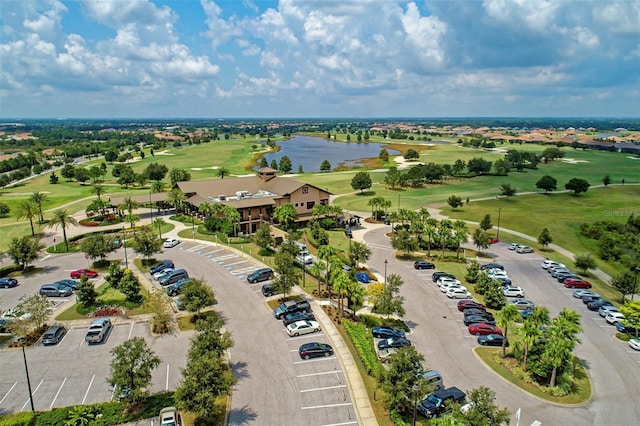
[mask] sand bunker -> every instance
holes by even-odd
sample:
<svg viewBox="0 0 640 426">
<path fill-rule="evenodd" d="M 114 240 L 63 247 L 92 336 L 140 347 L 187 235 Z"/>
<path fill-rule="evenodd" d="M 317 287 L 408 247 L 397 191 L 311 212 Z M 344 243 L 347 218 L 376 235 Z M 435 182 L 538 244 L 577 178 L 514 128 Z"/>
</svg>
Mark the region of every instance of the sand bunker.
<svg viewBox="0 0 640 426">
<path fill-rule="evenodd" d="M 198 167 L 193 167 L 190 169 L 196 171 L 207 170 L 214 170 L 219 169 L 220 166 L 213 166 L 209 167 L 202 168 Z"/>
<path fill-rule="evenodd" d="M 566 163 L 569 164 L 588 163 L 588 161 L 584 160 L 578 160 L 571 158 L 562 158 L 561 161 Z"/>
</svg>

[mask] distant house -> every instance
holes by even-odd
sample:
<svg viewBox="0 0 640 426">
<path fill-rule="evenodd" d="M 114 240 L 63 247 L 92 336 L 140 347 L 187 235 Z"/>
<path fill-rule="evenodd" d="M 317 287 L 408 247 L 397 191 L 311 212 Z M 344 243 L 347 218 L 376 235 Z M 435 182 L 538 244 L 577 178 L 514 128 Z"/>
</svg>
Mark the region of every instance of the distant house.
<svg viewBox="0 0 640 426">
<path fill-rule="evenodd" d="M 640 154 L 640 145 L 632 143 L 633 142 L 618 142 L 620 143 L 615 143 L 614 148 L 617 152 Z"/>
<path fill-rule="evenodd" d="M 296 211 L 296 222 L 304 224 L 312 218 L 311 212 L 315 204 L 328 204 L 331 193 L 315 186 L 289 178 L 276 176 L 277 171 L 270 168 L 263 168 L 258 170 L 256 175 L 232 178 L 177 182 L 175 186 L 185 194 L 189 208 L 193 211 L 197 211 L 199 206 L 204 202 L 215 203 L 231 206 L 237 209 L 241 216 L 239 224 L 240 230 L 245 233 L 254 233 L 262 222 L 273 223 L 273 212 L 276 207 L 289 203 L 293 205 Z"/>
</svg>

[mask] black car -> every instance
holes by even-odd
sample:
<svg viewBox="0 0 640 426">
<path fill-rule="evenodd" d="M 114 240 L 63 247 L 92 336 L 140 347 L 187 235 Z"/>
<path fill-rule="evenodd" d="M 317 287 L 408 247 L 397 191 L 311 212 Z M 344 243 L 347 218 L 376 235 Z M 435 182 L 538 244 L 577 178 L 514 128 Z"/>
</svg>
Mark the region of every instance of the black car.
<svg viewBox="0 0 640 426">
<path fill-rule="evenodd" d="M 270 280 L 273 276 L 273 270 L 270 268 L 262 268 L 250 273 L 247 277 L 247 281 L 252 284 L 263 281 Z"/>
<path fill-rule="evenodd" d="M 315 321 L 315 317 L 313 313 L 309 313 L 302 311 L 286 314 L 282 320 L 285 327 L 290 324 L 299 321 Z"/>
<path fill-rule="evenodd" d="M 416 260 L 418 261 L 414 262 L 414 268 L 417 269 L 435 269 L 435 264 L 428 262 L 424 260 Z"/>
<path fill-rule="evenodd" d="M 150 269 L 150 274 L 153 275 L 165 269 L 172 268 L 174 268 L 174 263 L 170 260 L 164 260 Z"/>
<path fill-rule="evenodd" d="M 591 302 L 596 302 L 602 300 L 606 300 L 599 296 L 585 296 L 581 298 L 583 302 L 585 305 Z"/>
<path fill-rule="evenodd" d="M 403 337 L 392 337 L 387 339 L 378 341 L 378 349 L 391 348 L 399 348 L 409 346 L 411 346 L 411 341 Z"/>
<path fill-rule="evenodd" d="M 477 315 L 472 315 L 470 316 L 465 316 L 463 321 L 465 326 L 467 326 L 474 323 L 484 323 L 492 325 L 496 324 L 495 320 L 489 318 L 489 317 Z"/>
<path fill-rule="evenodd" d="M 261 293 L 262 293 L 264 297 L 269 297 L 274 295 L 275 293 L 275 287 L 272 285 L 274 284 L 266 284 L 261 287 Z"/>
<path fill-rule="evenodd" d="M 62 338 L 67 332 L 66 328 L 63 326 L 50 326 L 47 330 L 42 337 L 42 345 L 53 345 L 59 343 Z"/>
<path fill-rule="evenodd" d="M 179 295 L 183 286 L 187 283 L 194 280 L 193 279 L 193 278 L 188 277 L 180 280 L 175 283 L 168 286 L 167 289 L 167 295 L 172 297 L 175 296 Z"/>
<path fill-rule="evenodd" d="M 563 283 L 565 279 L 572 278 L 579 278 L 576 274 L 569 272 L 563 272 L 556 274 L 556 278 L 559 283 Z"/>
<path fill-rule="evenodd" d="M 457 279 L 456 278 L 454 275 L 444 272 L 434 272 L 432 275 L 432 279 L 435 283 L 436 282 L 442 277 L 449 277 L 453 279 Z"/>
<path fill-rule="evenodd" d="M 623 325 L 621 322 L 617 322 L 616 325 L 617 332 L 630 334 L 634 336 L 638 334 L 640 331 L 640 329 L 635 328 L 635 327 Z"/>
<path fill-rule="evenodd" d="M 497 334 L 488 334 L 490 335 L 480 336 L 477 339 L 478 343 L 483 346 L 502 346 L 504 339 L 503 335 Z M 509 343 L 507 339 L 506 347 L 509 347 Z"/>
<path fill-rule="evenodd" d="M 386 326 L 378 326 L 372 328 L 372 334 L 374 338 L 378 338 L 387 339 L 393 337 L 405 337 L 405 332 L 401 330 L 392 327 Z"/>
<path fill-rule="evenodd" d="M 462 310 L 463 315 L 465 316 L 476 315 L 488 317 L 492 319 L 493 319 L 493 314 L 483 309 L 479 308 L 466 308 Z"/>
<path fill-rule="evenodd" d="M 300 346 L 298 352 L 301 358 L 307 360 L 311 358 L 320 357 L 328 357 L 334 354 L 332 347 L 328 344 L 316 342 L 310 342 L 312 343 L 307 343 Z"/>
<path fill-rule="evenodd" d="M 609 300 L 603 299 L 602 299 L 595 301 L 591 301 L 587 303 L 587 308 L 591 311 L 597 311 L 603 306 L 611 306 L 613 305 Z"/>
<path fill-rule="evenodd" d="M 480 266 L 480 270 L 493 269 L 499 269 L 504 270 L 504 266 L 496 263 L 487 263 L 489 264 L 484 264 Z"/>
<path fill-rule="evenodd" d="M 456 403 L 460 404 L 465 401 L 466 394 L 455 386 L 447 389 L 441 389 L 427 396 L 417 407 L 418 411 L 427 418 L 435 417 L 449 409 L 452 403 Z"/>
<path fill-rule="evenodd" d="M 6 288 L 15 287 L 18 285 L 18 281 L 16 279 L 8 277 L 2 277 L 4 278 L 0 278 L 0 288 Z"/>
</svg>

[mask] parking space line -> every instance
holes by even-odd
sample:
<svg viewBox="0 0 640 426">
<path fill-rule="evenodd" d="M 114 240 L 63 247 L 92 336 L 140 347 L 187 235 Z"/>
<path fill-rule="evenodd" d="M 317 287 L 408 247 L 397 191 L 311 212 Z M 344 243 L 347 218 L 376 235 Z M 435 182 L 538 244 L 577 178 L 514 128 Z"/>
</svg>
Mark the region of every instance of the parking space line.
<svg viewBox="0 0 640 426">
<path fill-rule="evenodd" d="M 208 252 L 202 254 L 205 256 L 211 257 L 210 255 L 214 253 L 216 253 L 225 249 L 218 249 Z"/>
<path fill-rule="evenodd" d="M 84 396 L 81 404 L 84 405 L 85 402 L 88 395 L 90 389 L 95 378 L 95 374 L 93 374 L 92 378 L 89 384 Z"/>
<path fill-rule="evenodd" d="M 306 389 L 301 390 L 300 393 L 312 392 L 316 392 L 326 390 L 336 389 L 345 388 L 348 386 L 346 385 L 338 385 L 334 386 L 328 386 L 324 388 L 320 388 Z"/>
<path fill-rule="evenodd" d="M 52 409 L 53 406 L 63 387 L 67 380 L 66 376 L 63 381 L 55 395 L 49 407 L 49 409 Z"/>
<path fill-rule="evenodd" d="M 322 425 L 323 426 L 342 426 L 346 425 L 357 424 L 357 421 L 352 421 L 348 422 L 338 423 Z"/>
<path fill-rule="evenodd" d="M 322 333 L 310 333 L 308 334 L 299 336 L 291 337 L 287 340 L 296 340 L 306 338 L 313 338 L 317 336 L 323 336 L 326 334 Z"/>
<path fill-rule="evenodd" d="M 167 363 L 166 376 L 165 390 L 168 391 L 169 387 L 169 375 L 170 365 L 168 364 Z"/>
<path fill-rule="evenodd" d="M 299 375 L 296 376 L 297 378 L 308 377 L 323 375 L 330 374 L 336 374 L 339 372 L 333 371 L 329 371 L 325 372 L 315 373 Z M 338 371 L 341 373 L 342 373 L 342 371 Z"/>
<path fill-rule="evenodd" d="M 37 387 L 31 392 L 31 396 L 35 395 L 35 394 L 44 381 L 45 380 L 41 380 Z M 27 400 L 22 407 L 20 411 L 24 411 L 25 408 L 28 403 L 30 402 L 31 398 L 28 398 Z"/>
<path fill-rule="evenodd" d="M 240 261 L 226 264 L 227 268 L 228 267 L 239 264 L 246 263 L 249 261 L 247 260 L 242 260 Z"/>
<path fill-rule="evenodd" d="M 310 360 L 298 361 L 293 363 L 294 365 L 301 364 L 308 364 L 308 363 L 324 361 L 330 360 L 334 360 L 336 359 L 335 356 L 331 356 L 333 357 L 326 357 Z"/>
<path fill-rule="evenodd" d="M 321 405 L 315 406 L 301 407 L 302 410 L 312 409 L 327 408 L 337 407 L 346 406 L 350 406 L 353 404 L 349 402 L 350 403 L 341 403 L 335 404 Z"/>
<path fill-rule="evenodd" d="M 7 397 L 17 384 L 18 382 L 16 381 L 11 387 L 0 401 L 0 404 L 2 404 L 2 403 Z"/>
</svg>

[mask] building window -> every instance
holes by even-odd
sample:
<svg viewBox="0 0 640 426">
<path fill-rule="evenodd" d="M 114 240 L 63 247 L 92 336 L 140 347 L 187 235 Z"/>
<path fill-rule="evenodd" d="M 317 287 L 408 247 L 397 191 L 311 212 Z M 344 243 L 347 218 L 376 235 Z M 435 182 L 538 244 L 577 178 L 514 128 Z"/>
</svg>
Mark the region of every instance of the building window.
<svg viewBox="0 0 640 426">
<path fill-rule="evenodd" d="M 302 187 L 302 194 L 308 194 L 308 188 L 309 187 L 306 186 Z"/>
<path fill-rule="evenodd" d="M 311 210 L 315 204 L 315 201 L 309 201 L 311 202 L 307 202 L 307 204 L 306 208 L 309 210 Z"/>
</svg>

